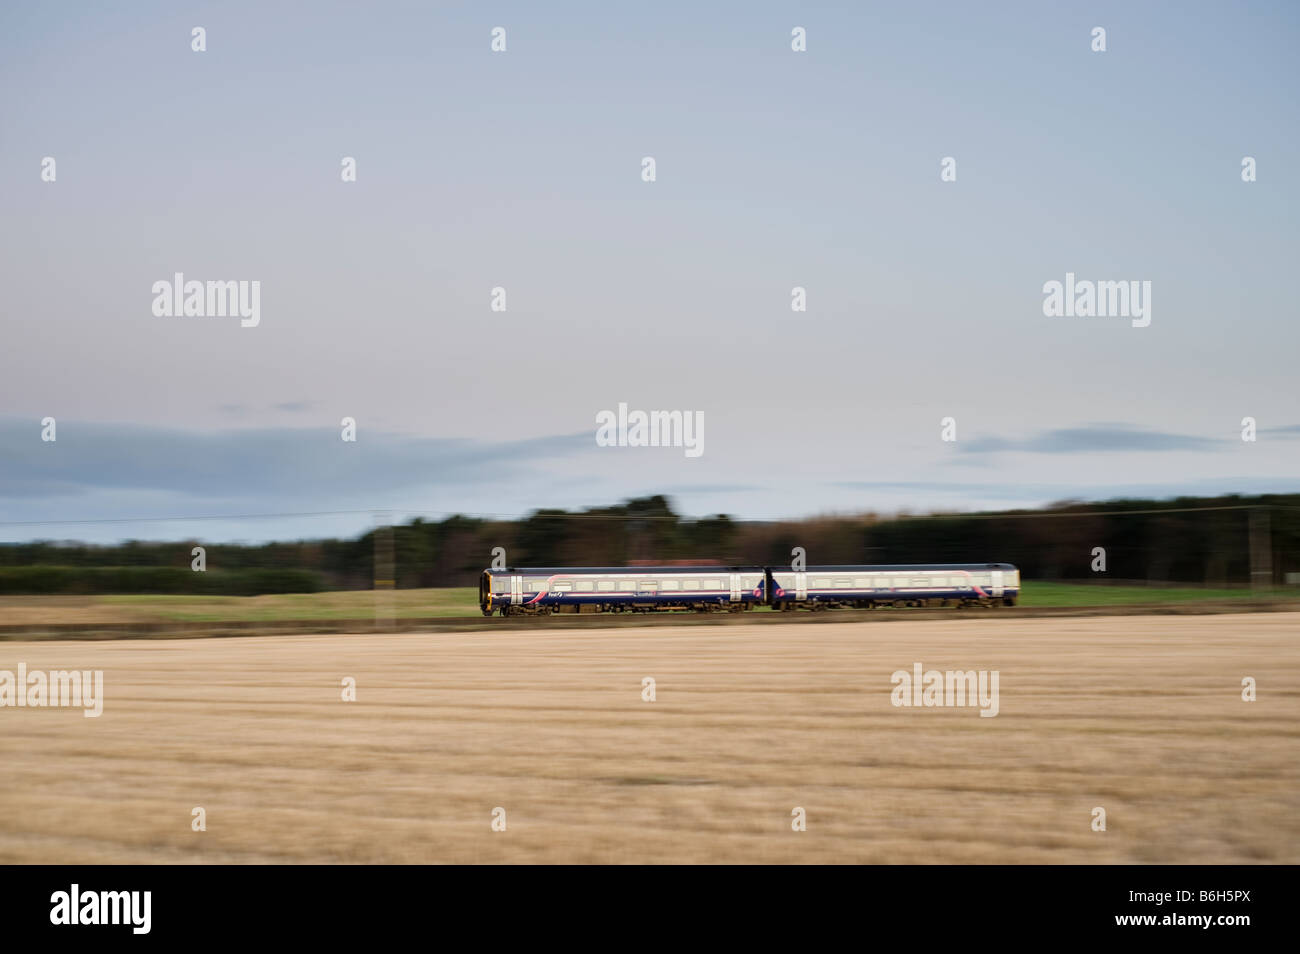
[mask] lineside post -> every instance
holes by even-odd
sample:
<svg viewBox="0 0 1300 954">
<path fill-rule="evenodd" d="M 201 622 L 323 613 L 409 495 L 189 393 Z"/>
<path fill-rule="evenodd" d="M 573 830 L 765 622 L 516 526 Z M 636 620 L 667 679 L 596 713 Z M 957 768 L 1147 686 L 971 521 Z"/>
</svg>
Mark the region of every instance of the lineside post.
<svg viewBox="0 0 1300 954">
<path fill-rule="evenodd" d="M 1249 510 L 1250 587 L 1256 591 L 1272 587 L 1272 556 L 1270 514 L 1267 508 L 1260 507 Z"/>
<path fill-rule="evenodd" d="M 393 532 L 390 512 L 377 510 L 373 515 L 374 523 L 374 534 L 373 585 L 375 596 L 374 606 L 375 628 L 380 631 L 391 631 L 395 629 L 394 591 L 395 587 L 395 562 Z"/>
</svg>

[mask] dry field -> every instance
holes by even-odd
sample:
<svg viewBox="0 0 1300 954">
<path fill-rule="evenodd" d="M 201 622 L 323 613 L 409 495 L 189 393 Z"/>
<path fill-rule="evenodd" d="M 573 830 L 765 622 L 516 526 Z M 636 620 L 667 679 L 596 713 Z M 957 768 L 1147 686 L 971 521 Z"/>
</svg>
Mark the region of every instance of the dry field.
<svg viewBox="0 0 1300 954">
<path fill-rule="evenodd" d="M 869 862 L 1300 863 L 1300 614 L 898 622 L 890 625 L 742 626 L 432 635 L 271 637 L 156 641 L 0 643 L 0 670 L 103 669 L 104 715 L 88 720 L 79 710 L 0 708 L 0 862 Z M 975 708 L 894 708 L 889 674 L 918 662 L 927 668 L 1000 671 L 1000 715 L 982 719 Z M 1242 676 L 1258 680 L 1258 702 L 1241 701 Z M 356 678 L 358 701 L 339 700 L 344 676 Z M 1105 807 L 1108 831 L 1090 830 L 1093 807 Z M 806 809 L 807 832 L 791 831 L 793 807 Z M 206 808 L 207 831 L 191 831 L 193 807 Z M 505 808 L 507 831 L 491 831 L 491 812 Z M 645 675 L 656 679 L 656 701 L 641 700 Z"/>
</svg>

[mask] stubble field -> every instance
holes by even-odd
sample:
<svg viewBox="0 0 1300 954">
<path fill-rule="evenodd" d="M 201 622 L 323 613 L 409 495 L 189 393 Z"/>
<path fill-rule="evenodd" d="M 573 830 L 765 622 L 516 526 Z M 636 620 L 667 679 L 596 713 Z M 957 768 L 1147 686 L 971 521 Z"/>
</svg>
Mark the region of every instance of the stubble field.
<svg viewBox="0 0 1300 954">
<path fill-rule="evenodd" d="M 79 642 L 0 642 L 0 670 L 103 669 L 105 699 L 99 719 L 72 709 L 0 708 L 0 863 L 544 862 L 1197 863 L 1300 863 L 1300 613 L 1243 615 L 897 622 L 887 626 L 838 623 L 602 630 Z M 1000 714 L 982 719 L 977 708 L 904 708 L 891 705 L 891 673 L 918 664 L 937 670 L 998 670 Z M 1242 701 L 1242 678 L 1258 682 L 1258 701 Z M 345 676 L 356 680 L 356 702 L 341 701 Z M 206 811 L 206 831 L 191 830 L 193 808 Z M 1091 830 L 1095 807 L 1106 809 L 1106 831 Z M 807 831 L 791 830 L 796 806 L 805 811 Z M 655 701 L 643 700 L 643 678 L 655 679 Z M 491 828 L 495 808 L 505 809 L 505 831 Z"/>
</svg>

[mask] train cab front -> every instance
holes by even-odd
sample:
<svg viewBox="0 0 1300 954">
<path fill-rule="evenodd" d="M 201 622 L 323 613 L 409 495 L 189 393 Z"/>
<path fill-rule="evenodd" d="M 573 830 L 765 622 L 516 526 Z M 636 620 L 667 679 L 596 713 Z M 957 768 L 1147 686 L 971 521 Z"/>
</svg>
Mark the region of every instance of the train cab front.
<svg viewBox="0 0 1300 954">
<path fill-rule="evenodd" d="M 493 615 L 492 598 L 492 579 L 490 571 L 485 570 L 481 575 L 479 585 L 479 603 L 482 615 L 489 616 Z"/>
</svg>

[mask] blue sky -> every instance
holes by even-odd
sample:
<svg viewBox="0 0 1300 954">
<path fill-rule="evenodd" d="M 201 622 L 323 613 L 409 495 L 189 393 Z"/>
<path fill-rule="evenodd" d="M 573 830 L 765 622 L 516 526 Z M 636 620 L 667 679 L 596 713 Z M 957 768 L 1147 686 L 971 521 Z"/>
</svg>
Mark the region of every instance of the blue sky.
<svg viewBox="0 0 1300 954">
<path fill-rule="evenodd" d="M 194 535 L 182 524 L 37 525 L 42 521 L 391 509 L 512 513 L 669 492 L 684 511 L 761 517 L 844 511 L 1034 505 L 1065 497 L 1296 489 L 1300 463 L 1296 293 L 1300 9 L 1293 4 L 652 4 L 312 4 L 7 5 L 0 14 L 0 318 L 0 539 Z M 261 325 L 154 317 L 151 285 L 180 271 L 190 278 L 262 282 Z M 705 455 L 689 460 L 676 448 L 597 448 L 594 415 L 618 405 L 705 413 Z M 1069 272 L 1086 279 L 1151 281 L 1153 322 L 1044 318 L 1042 285 Z M 205 521 L 203 534 L 244 539 L 352 532 L 366 517 Z M 807 287 L 808 312 L 790 312 L 790 289 Z M 357 443 L 338 440 L 343 416 L 358 420 Z M 807 28 L 808 52 L 790 51 L 791 27 Z M 340 182 L 341 157 L 357 158 L 357 182 Z M 1241 182 L 1241 157 L 1257 158 L 1258 182 Z M 1242 417 L 1258 419 L 1259 441 L 1240 441 Z M 489 311 L 492 287 L 507 288 L 508 311 Z M 492 27 L 506 27 L 507 52 L 489 51 Z M 43 417 L 58 419 L 58 441 L 40 442 Z M 957 182 L 940 182 L 942 157 L 957 159 Z M 191 27 L 207 29 L 207 52 L 190 50 Z M 956 417 L 958 441 L 940 442 L 943 417 Z M 1107 52 L 1090 51 L 1092 27 L 1107 29 Z M 40 181 L 42 157 L 56 157 L 57 181 Z M 658 181 L 640 180 L 645 155 L 656 157 Z"/>
</svg>

